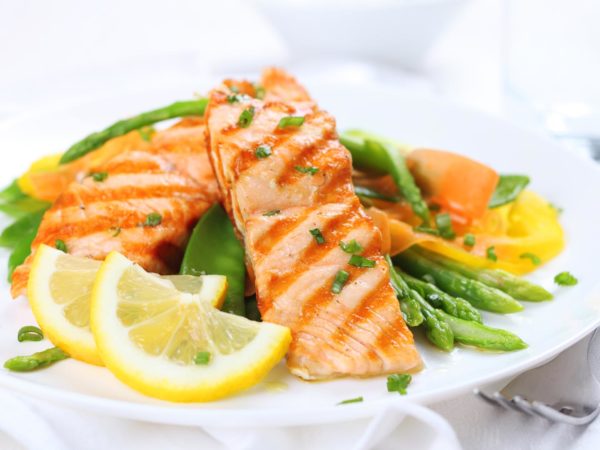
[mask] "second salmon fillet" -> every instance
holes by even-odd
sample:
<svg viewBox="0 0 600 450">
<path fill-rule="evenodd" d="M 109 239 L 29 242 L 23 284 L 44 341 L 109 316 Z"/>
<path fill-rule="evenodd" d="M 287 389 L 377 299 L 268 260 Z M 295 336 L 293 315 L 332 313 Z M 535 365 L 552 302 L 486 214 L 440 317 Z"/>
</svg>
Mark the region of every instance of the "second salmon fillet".
<svg viewBox="0 0 600 450">
<path fill-rule="evenodd" d="M 414 344 L 412 335 L 404 321 L 389 278 L 389 269 L 381 253 L 381 235 L 363 209 L 353 190 L 351 175 L 352 167 L 350 154 L 338 141 L 334 117 L 318 108 L 305 91 L 292 77 L 277 69 L 267 69 L 263 75 L 264 98 L 257 100 L 255 88 L 250 83 L 228 81 L 211 93 L 206 115 L 209 153 L 226 207 L 245 245 L 250 270 L 254 272 L 258 304 L 263 320 L 289 326 L 293 333 L 293 341 L 288 354 L 288 365 L 292 373 L 305 379 L 321 379 L 342 376 L 364 376 L 417 370 L 423 365 Z"/>
</svg>

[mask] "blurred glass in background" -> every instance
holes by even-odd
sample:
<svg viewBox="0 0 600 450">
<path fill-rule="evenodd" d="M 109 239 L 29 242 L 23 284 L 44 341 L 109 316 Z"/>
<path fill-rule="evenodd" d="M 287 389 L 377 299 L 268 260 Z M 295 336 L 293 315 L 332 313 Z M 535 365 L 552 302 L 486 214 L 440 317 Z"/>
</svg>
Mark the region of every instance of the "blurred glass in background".
<svg viewBox="0 0 600 450">
<path fill-rule="evenodd" d="M 590 152 L 593 158 L 600 159 L 600 0 L 506 0 L 504 31 L 504 79 L 508 111 L 518 116 L 531 115 L 550 132 L 563 140 L 581 153 Z"/>
</svg>

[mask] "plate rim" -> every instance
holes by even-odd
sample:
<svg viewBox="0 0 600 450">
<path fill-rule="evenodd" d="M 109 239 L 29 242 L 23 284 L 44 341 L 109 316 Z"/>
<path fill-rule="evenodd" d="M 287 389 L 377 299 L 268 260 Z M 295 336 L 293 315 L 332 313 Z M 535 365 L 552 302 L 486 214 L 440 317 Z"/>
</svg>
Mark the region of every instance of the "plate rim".
<svg viewBox="0 0 600 450">
<path fill-rule="evenodd" d="M 0 370 L 0 385 L 34 398 L 50 400 L 84 410 L 113 416 L 159 423 L 221 427 L 231 427 L 227 423 L 234 419 L 237 428 L 306 425 L 337 422 L 370 417 L 376 412 L 393 403 L 416 403 L 425 405 L 459 396 L 468 392 L 476 386 L 491 384 L 544 364 L 564 350 L 578 342 L 600 325 L 600 314 L 565 340 L 542 352 L 497 371 L 490 375 L 484 375 L 449 387 L 411 395 L 407 397 L 390 397 L 357 404 L 299 409 L 275 407 L 262 409 L 240 408 L 211 408 L 210 403 L 182 404 L 164 402 L 164 404 L 147 404 L 139 402 L 102 397 L 97 395 L 69 391 L 26 379 L 26 375 L 13 375 Z M 531 129 L 508 119 L 455 102 L 449 99 L 428 95 L 410 93 L 397 88 L 391 88 L 396 94 L 415 101 L 421 101 L 434 105 L 442 105 L 510 127 L 546 143 L 557 151 L 577 160 L 600 174 L 600 166 L 582 155 L 571 153 L 539 129 Z M 85 97 L 74 100 L 66 100 L 57 105 L 44 105 L 32 112 L 21 112 L 0 122 L 0 132 L 36 117 L 68 110 L 88 104 L 120 97 L 125 93 L 134 96 L 149 92 L 168 91 L 170 86 L 160 86 L 149 89 L 144 88 Z M 600 282 L 596 282 L 582 297 L 582 301 L 589 301 L 596 296 L 600 300 Z M 381 83 L 369 83 L 366 87 L 379 91 L 389 92 L 391 87 Z M 335 85 L 338 89 L 341 85 L 320 80 L 318 86 Z M 354 83 L 347 83 L 348 87 L 356 87 Z M 365 89 L 365 83 L 360 83 L 361 88 Z"/>
</svg>

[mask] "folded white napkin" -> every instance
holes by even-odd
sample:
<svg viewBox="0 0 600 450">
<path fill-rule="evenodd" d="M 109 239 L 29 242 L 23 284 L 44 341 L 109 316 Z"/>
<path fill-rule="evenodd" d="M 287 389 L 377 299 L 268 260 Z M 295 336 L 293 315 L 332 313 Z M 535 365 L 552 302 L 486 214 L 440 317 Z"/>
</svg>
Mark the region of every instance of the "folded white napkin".
<svg viewBox="0 0 600 450">
<path fill-rule="evenodd" d="M 387 406 L 371 419 L 359 420 L 334 424 L 298 427 L 248 429 L 184 427 L 169 425 L 160 425 L 108 417 L 55 406 L 0 390 L 0 449 L 22 448 L 32 450 L 42 449 L 47 450 L 102 450 L 112 448 L 119 448 L 152 450 L 201 448 L 205 450 L 265 450 L 276 449 L 347 450 L 390 449 L 459 450 L 460 446 L 453 430 L 445 420 L 427 408 L 402 400 Z"/>
</svg>

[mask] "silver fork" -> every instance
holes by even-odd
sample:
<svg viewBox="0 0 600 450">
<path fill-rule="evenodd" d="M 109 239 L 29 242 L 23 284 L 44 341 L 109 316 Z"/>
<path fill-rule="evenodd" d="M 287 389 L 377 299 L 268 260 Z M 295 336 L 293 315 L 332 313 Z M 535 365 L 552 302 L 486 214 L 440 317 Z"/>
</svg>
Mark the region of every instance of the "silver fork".
<svg viewBox="0 0 600 450">
<path fill-rule="evenodd" d="M 538 401 L 532 400 L 528 400 L 520 395 L 515 395 L 510 398 L 498 391 L 490 395 L 485 393 L 478 389 L 474 389 L 474 393 L 487 402 L 493 405 L 502 407 L 508 410 L 513 410 L 524 413 L 528 415 L 541 417 L 553 422 L 559 422 L 577 426 L 582 426 L 590 424 L 600 413 L 600 404 L 595 407 L 583 404 L 566 404 L 562 402 L 551 405 Z M 589 342 L 587 350 L 587 361 L 590 374 L 597 383 L 600 383 L 600 329 L 597 329 L 593 334 Z"/>
</svg>

